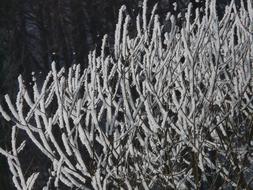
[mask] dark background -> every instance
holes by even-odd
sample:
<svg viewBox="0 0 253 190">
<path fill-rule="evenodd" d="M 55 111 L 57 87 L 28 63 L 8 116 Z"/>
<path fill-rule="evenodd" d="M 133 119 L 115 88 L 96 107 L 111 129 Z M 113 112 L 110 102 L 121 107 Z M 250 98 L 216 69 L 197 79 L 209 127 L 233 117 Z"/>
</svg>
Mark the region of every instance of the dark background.
<svg viewBox="0 0 253 190">
<path fill-rule="evenodd" d="M 118 11 L 121 5 L 126 4 L 129 15 L 134 19 L 137 14 L 141 11 L 142 0 L 0 0 L 0 103 L 2 103 L 2 98 L 4 94 L 9 93 L 13 99 L 17 89 L 17 75 L 22 74 L 26 82 L 31 80 L 31 72 L 34 72 L 42 80 L 50 68 L 51 63 L 54 59 L 59 67 L 63 66 L 67 67 L 74 63 L 80 63 L 84 68 L 87 64 L 87 55 L 90 51 L 100 47 L 102 38 L 104 34 L 109 34 L 109 41 L 113 44 L 114 31 L 117 20 Z M 186 11 L 189 0 L 159 0 L 158 14 L 162 17 L 169 11 L 175 14 Z M 8 190 L 12 184 L 5 158 L 0 155 L 0 190 Z M 8 149 L 8 137 L 10 133 L 9 127 L 0 117 L 0 146 Z M 217 12 L 221 16 L 225 6 L 231 1 L 228 0 L 217 0 Z M 38 155 L 33 161 L 29 160 L 29 167 L 38 164 L 42 165 Z M 205 5 L 201 0 L 199 3 L 193 2 L 195 8 Z M 157 0 L 150 0 L 148 2 L 150 10 Z M 178 2 L 178 10 L 173 10 L 172 3 Z M 35 150 L 28 149 L 26 155 Z M 179 26 L 182 21 L 178 21 Z"/>
</svg>

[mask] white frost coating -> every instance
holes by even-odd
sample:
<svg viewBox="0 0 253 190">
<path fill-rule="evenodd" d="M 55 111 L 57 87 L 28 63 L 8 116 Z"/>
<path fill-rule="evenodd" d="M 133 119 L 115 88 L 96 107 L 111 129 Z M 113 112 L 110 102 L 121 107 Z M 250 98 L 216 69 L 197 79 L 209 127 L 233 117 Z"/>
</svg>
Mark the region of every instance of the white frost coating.
<svg viewBox="0 0 253 190">
<path fill-rule="evenodd" d="M 116 26 L 115 35 L 114 50 L 115 51 L 114 55 L 117 59 L 118 58 L 120 50 L 120 44 L 121 32 L 123 17 L 123 13 L 126 9 L 126 6 L 123 5 L 120 9 L 119 11 L 118 22 Z"/>
<path fill-rule="evenodd" d="M 145 0 L 143 1 L 142 16 L 143 26 L 142 26 L 145 38 L 145 42 L 146 41 L 148 37 L 147 24 L 147 0 Z"/>
<path fill-rule="evenodd" d="M 0 106 L 0 112 L 4 118 L 5 120 L 10 121 L 11 119 L 9 115 L 4 111 L 1 105 Z"/>
<path fill-rule="evenodd" d="M 54 168 L 55 168 L 57 172 L 56 173 L 56 177 L 54 182 L 54 186 L 57 187 L 59 187 L 59 180 L 60 178 L 62 165 L 64 161 L 64 159 L 65 158 L 61 157 L 58 163 L 55 159 L 54 161 L 54 165 L 55 163 Z"/>
<path fill-rule="evenodd" d="M 5 100 L 11 112 L 15 118 L 15 119 L 19 120 L 19 117 L 17 112 L 12 103 L 8 94 L 5 95 Z"/>
<path fill-rule="evenodd" d="M 27 180 L 26 182 L 28 190 L 32 190 L 36 180 L 38 178 L 39 174 L 39 172 L 35 173 L 33 173 Z"/>
<path fill-rule="evenodd" d="M 141 33 L 140 19 L 140 15 L 138 15 L 136 19 L 136 26 L 137 28 L 138 36 L 141 36 L 142 32 Z"/>
<path fill-rule="evenodd" d="M 18 158 L 26 148 L 25 143 L 17 144 L 17 142 L 27 142 L 26 136 L 54 165 L 49 170 L 51 178 L 45 179 L 45 189 L 65 186 L 74 189 L 86 189 L 87 185 L 99 190 L 114 187 L 121 189 L 147 189 L 164 188 L 173 189 L 182 188 L 197 189 L 200 183 L 207 187 L 213 185 L 207 180 L 208 170 L 212 171 L 212 175 L 234 186 L 238 185 L 233 182 L 238 172 L 242 174 L 249 169 L 250 165 L 241 159 L 248 160 L 247 148 L 252 141 L 250 136 L 253 104 L 252 99 L 253 90 L 252 75 L 252 34 L 252 6 L 250 1 L 241 10 L 237 11 L 233 0 L 227 9 L 223 18 L 219 21 L 216 14 L 215 1 L 207 1 L 205 14 L 202 19 L 200 12 L 192 20 L 190 4 L 182 28 L 176 27 L 177 19 L 170 13 L 164 22 L 170 22 L 168 29 L 159 22 L 164 20 L 155 14 L 156 5 L 150 15 L 145 0 L 141 17 L 137 15 L 135 31 L 131 34 L 129 28 L 131 21 L 124 5 L 120 10 L 115 33 L 114 53 L 105 54 L 107 35 L 103 38 L 100 56 L 94 51 L 89 54 L 87 68 L 82 70 L 80 65 L 74 65 L 66 70 L 56 71 L 56 62 L 52 62 L 52 69 L 46 78 L 40 91 L 34 74 L 32 95 L 28 94 L 21 76 L 18 78 L 19 88 L 14 107 L 8 95 L 4 96 L 7 108 L 1 102 L 0 111 L 4 119 L 14 123 L 10 152 L 0 148 L 0 153 L 7 158 L 14 185 L 17 189 L 26 190 L 36 183 L 39 170 L 31 173 L 30 177 L 24 174 Z M 22 136 L 15 132 L 16 126 L 27 135 Z M 226 155 L 226 167 L 223 163 Z M 243 155 L 239 150 L 244 150 Z"/>
<path fill-rule="evenodd" d="M 72 152 L 70 148 L 69 144 L 68 140 L 69 142 L 68 138 L 67 138 L 65 133 L 63 133 L 62 136 L 62 140 L 65 148 L 68 155 L 71 156 L 72 154 Z"/>
<path fill-rule="evenodd" d="M 9 168 L 13 176 L 14 178 L 15 176 L 15 180 L 18 175 L 16 169 L 14 167 L 14 161 L 12 161 L 16 159 L 14 158 L 13 160 L 9 158 L 8 158 L 7 162 L 8 161 Z M 18 186 L 20 186 L 19 184 Z"/>
<path fill-rule="evenodd" d="M 104 35 L 102 42 L 101 51 L 101 61 L 104 61 L 105 55 L 105 48 L 108 36 L 109 35 Z"/>
<path fill-rule="evenodd" d="M 83 130 L 80 124 L 78 127 L 79 137 L 83 145 L 85 145 L 85 147 L 89 153 L 89 154 L 92 158 L 93 153 L 91 148 L 89 140 L 91 139 L 87 139 L 87 134 L 85 134 L 84 129 Z"/>
<path fill-rule="evenodd" d="M 122 47 L 122 54 L 124 59 L 126 59 L 127 55 L 127 43 L 128 31 L 128 27 L 130 19 L 130 17 L 128 14 L 125 19 L 125 22 L 123 26 L 123 32 Z"/>
<path fill-rule="evenodd" d="M 19 146 L 17 149 L 17 153 L 21 152 L 24 148 L 26 144 L 26 141 L 23 141 Z"/>
<path fill-rule="evenodd" d="M 54 79 L 55 85 L 54 83 L 55 87 L 55 90 L 57 98 L 58 106 L 58 113 L 60 125 L 60 128 L 64 128 L 63 119 L 63 106 L 61 102 L 62 100 L 60 93 L 60 86 L 57 74 L 56 68 L 56 64 L 53 60 L 52 65 L 52 72 Z"/>
</svg>

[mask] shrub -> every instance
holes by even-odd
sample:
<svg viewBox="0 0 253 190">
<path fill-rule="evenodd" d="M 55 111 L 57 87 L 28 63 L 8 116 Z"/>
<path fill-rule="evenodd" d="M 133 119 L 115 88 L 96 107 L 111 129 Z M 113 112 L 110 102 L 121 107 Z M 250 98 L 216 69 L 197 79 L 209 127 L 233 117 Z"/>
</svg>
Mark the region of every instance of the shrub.
<svg viewBox="0 0 253 190">
<path fill-rule="evenodd" d="M 252 140 L 253 133 L 252 116 L 253 104 L 252 97 L 253 85 L 252 80 L 253 32 L 253 10 L 251 2 L 248 0 L 247 6 L 237 10 L 233 0 L 227 8 L 223 18 L 219 21 L 216 14 L 215 1 L 207 1 L 204 16 L 200 19 L 198 8 L 195 13 L 195 19 L 191 18 L 192 11 L 190 3 L 186 14 L 184 26 L 180 29 L 175 26 L 175 16 L 168 14 L 166 21 L 170 24 L 169 30 L 159 23 L 159 17 L 155 14 L 156 6 L 154 7 L 151 15 L 147 16 L 146 0 L 144 0 L 142 14 L 136 18 L 136 36 L 130 37 L 128 30 L 129 24 L 134 22 L 127 14 L 124 6 L 120 9 L 115 34 L 114 53 L 105 54 L 107 35 L 103 40 L 100 55 L 94 51 L 89 54 L 89 68 L 81 69 L 80 65 L 74 65 L 68 69 L 57 71 L 54 61 L 41 89 L 35 82 L 31 93 L 19 76 L 19 91 L 14 105 L 7 94 L 5 98 L 9 111 L 0 108 L 3 117 L 12 123 L 11 150 L 0 149 L 0 153 L 6 156 L 15 186 L 19 190 L 32 189 L 40 171 L 26 177 L 18 156 L 25 147 L 27 139 L 19 143 L 17 130 L 24 131 L 30 140 L 48 159 L 52 163 L 49 176 L 45 181 L 43 190 L 53 186 L 61 188 L 65 186 L 78 189 L 182 189 L 252 188 Z"/>
</svg>

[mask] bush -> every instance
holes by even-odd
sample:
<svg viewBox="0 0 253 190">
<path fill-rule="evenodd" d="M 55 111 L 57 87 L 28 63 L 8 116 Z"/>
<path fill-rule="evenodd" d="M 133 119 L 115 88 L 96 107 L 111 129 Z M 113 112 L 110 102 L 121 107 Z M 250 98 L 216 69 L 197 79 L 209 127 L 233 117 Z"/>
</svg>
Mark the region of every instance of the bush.
<svg viewBox="0 0 253 190">
<path fill-rule="evenodd" d="M 5 99 L 9 109 L 7 113 L 1 106 L 0 111 L 5 119 L 13 123 L 12 132 L 11 150 L 7 151 L 0 149 L 0 153 L 7 157 L 10 170 L 13 175 L 13 183 L 18 190 L 32 189 L 40 172 L 33 172 L 29 177 L 25 174 L 18 156 L 25 147 L 27 139 L 20 141 L 17 130 L 25 131 L 29 139 L 48 159 L 53 164 L 49 169 L 48 179 L 44 179 L 44 189 L 69 187 L 77 189 L 185 189 L 252 188 L 253 174 L 252 150 L 253 134 L 252 116 L 253 104 L 252 96 L 253 88 L 252 78 L 253 34 L 253 9 L 250 1 L 238 11 L 233 1 L 227 8 L 223 18 L 219 21 L 216 14 L 215 1 L 207 1 L 204 16 L 199 18 L 199 9 L 195 13 L 195 18 L 191 17 L 193 11 L 190 4 L 186 13 L 184 26 L 180 29 L 175 25 L 175 16 L 168 14 L 166 19 L 170 27 L 165 27 L 159 23 L 159 17 L 155 14 L 156 6 L 154 7 L 151 15 L 147 16 L 146 0 L 144 0 L 142 14 L 136 18 L 136 36 L 130 37 L 128 30 L 130 23 L 134 23 L 127 14 L 124 6 L 120 9 L 115 34 L 114 52 L 107 55 L 107 35 L 103 40 L 100 55 L 94 51 L 89 54 L 89 66 L 84 70 L 78 65 L 74 65 L 68 69 L 57 70 L 54 62 L 42 86 L 37 85 L 35 76 L 32 92 L 25 86 L 21 76 L 18 79 L 20 88 L 14 106 L 7 94 Z"/>
</svg>

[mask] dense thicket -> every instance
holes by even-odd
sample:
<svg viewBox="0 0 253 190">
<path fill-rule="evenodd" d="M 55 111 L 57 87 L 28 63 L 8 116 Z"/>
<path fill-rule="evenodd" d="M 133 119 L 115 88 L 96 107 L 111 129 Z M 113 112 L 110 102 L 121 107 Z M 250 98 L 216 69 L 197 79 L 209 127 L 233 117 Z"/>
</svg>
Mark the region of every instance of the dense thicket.
<svg viewBox="0 0 253 190">
<path fill-rule="evenodd" d="M 17 85 L 15 81 L 19 73 L 25 75 L 25 81 L 30 81 L 32 77 L 30 74 L 34 70 L 39 82 L 50 69 L 51 62 L 54 60 L 59 67 L 72 65 L 74 63 L 80 63 L 82 67 L 86 67 L 88 62 L 87 57 L 89 51 L 100 46 L 102 37 L 105 33 L 109 34 L 109 47 L 113 42 L 115 25 L 117 21 L 118 9 L 122 4 L 126 4 L 127 10 L 130 17 L 134 19 L 141 9 L 142 1 L 127 0 L 123 1 L 105 1 L 100 0 L 86 1 L 77 1 L 65 0 L 59 1 L 53 0 L 39 1 L 41 0 L 33 1 L 26 0 L 21 2 L 9 0 L 2 0 L 0 7 L 0 94 L 7 93 L 15 93 Z M 181 11 L 183 16 L 189 1 L 181 1 L 177 0 L 177 7 L 175 10 L 173 5 L 174 1 L 165 0 L 161 0 L 158 5 L 158 13 L 162 18 L 169 11 L 176 15 Z M 229 1 L 218 1 L 217 9 L 221 19 L 222 12 Z M 183 21 L 178 17 L 177 22 L 178 26 L 183 26 Z M 198 3 L 193 2 L 194 7 L 203 6 L 203 2 Z M 153 6 L 156 1 L 149 1 L 149 7 Z M 113 53 L 113 48 L 108 48 L 110 53 Z M 6 140 L 1 140 L 2 144 L 6 144 Z M 7 134 L 8 130 L 4 132 L 0 134 Z M 2 187 L 6 187 L 3 183 Z"/>
<path fill-rule="evenodd" d="M 31 77 L 30 73 L 34 71 L 38 74 L 42 75 L 42 79 L 49 69 L 52 60 L 56 60 L 59 65 L 63 66 L 70 65 L 75 62 L 84 65 L 87 63 L 87 56 L 89 51 L 101 45 L 101 39 L 104 34 L 109 34 L 110 38 L 113 38 L 113 33 L 117 20 L 118 10 L 122 4 L 126 4 L 131 15 L 135 17 L 141 8 L 142 0 L 92 0 L 86 1 L 78 0 L 74 1 L 70 0 L 26 0 L 22 1 L 10 0 L 0 0 L 0 94 L 10 93 L 12 94 L 16 92 L 17 86 L 16 79 L 19 73 L 25 76 L 26 81 L 30 81 Z M 1 158 L 0 165 L 0 186 L 5 189 L 9 188 L 9 182 L 3 174 L 6 173 L 5 160 Z M 0 126 L 1 139 L 0 144 L 5 146 L 6 142 L 6 134 L 10 133 L 8 129 L 1 127 L 6 124 L 1 121 Z M 161 13 L 165 13 L 167 10 L 172 9 L 171 1 L 163 0 L 160 5 Z M 154 6 L 154 1 L 149 1 L 150 6 Z"/>
</svg>

